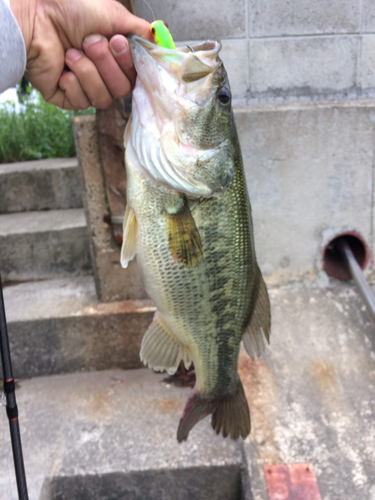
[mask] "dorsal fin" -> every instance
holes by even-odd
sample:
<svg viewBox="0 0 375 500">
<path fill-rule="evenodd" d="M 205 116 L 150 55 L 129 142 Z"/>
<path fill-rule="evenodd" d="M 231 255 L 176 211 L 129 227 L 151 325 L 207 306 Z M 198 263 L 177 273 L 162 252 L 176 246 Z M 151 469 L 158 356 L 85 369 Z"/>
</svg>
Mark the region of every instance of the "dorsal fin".
<svg viewBox="0 0 375 500">
<path fill-rule="evenodd" d="M 271 316 L 270 305 L 267 289 L 259 268 L 258 267 L 259 276 L 258 295 L 254 309 L 242 338 L 245 348 L 250 357 L 253 359 L 260 356 L 265 350 L 265 339 L 270 343 Z"/>
</svg>

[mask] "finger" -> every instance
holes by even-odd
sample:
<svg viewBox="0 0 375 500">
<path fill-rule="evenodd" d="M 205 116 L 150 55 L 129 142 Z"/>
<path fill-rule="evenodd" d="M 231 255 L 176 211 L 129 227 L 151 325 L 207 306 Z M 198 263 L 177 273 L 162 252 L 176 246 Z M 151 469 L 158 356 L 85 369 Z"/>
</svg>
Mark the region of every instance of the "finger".
<svg viewBox="0 0 375 500">
<path fill-rule="evenodd" d="M 88 98 L 83 90 L 79 81 L 77 77 L 74 73 L 70 71 L 66 71 L 61 77 L 59 81 L 59 87 L 65 94 L 66 101 L 64 109 L 72 109 L 77 110 L 82 109 L 86 109 L 91 106 L 91 104 Z"/>
<path fill-rule="evenodd" d="M 65 51 L 56 33 L 48 33 L 48 37 L 42 41 L 38 40 L 37 44 L 38 48 L 38 55 L 34 57 L 30 57 L 27 62 L 27 78 L 34 87 L 41 92 L 44 99 L 48 102 L 55 95 L 58 90 L 58 82 L 64 68 L 65 60 Z M 46 31 L 48 29 L 43 24 L 42 28 Z"/>
<path fill-rule="evenodd" d="M 134 86 L 136 77 L 136 73 L 132 59 L 131 53 L 128 41 L 124 36 L 120 35 L 116 35 L 111 38 L 109 43 L 109 47 L 114 56 L 117 63 L 121 69 L 126 75 L 131 84 L 132 88 Z"/>
<path fill-rule="evenodd" d="M 74 108 L 73 104 L 69 101 L 64 90 L 58 88 L 56 92 L 48 99 L 44 99 L 50 104 L 52 104 L 60 108 L 67 110 L 74 110 L 77 108 Z"/>
<path fill-rule="evenodd" d="M 85 38 L 83 42 L 83 46 L 85 53 L 95 65 L 111 95 L 115 98 L 123 97 L 129 93 L 131 89 L 131 85 L 127 77 L 117 63 L 109 47 L 108 40 L 99 34 L 93 34 Z"/>
<path fill-rule="evenodd" d="M 110 17 L 113 21 L 112 28 L 112 34 L 116 33 L 125 34 L 123 35 L 131 34 L 135 34 L 140 36 L 153 42 L 152 34 L 150 32 L 150 23 L 143 19 L 136 16 L 132 14 L 124 7 L 118 2 L 111 2 L 109 12 Z"/>
<path fill-rule="evenodd" d="M 71 104 L 67 99 L 64 91 L 58 88 L 55 92 L 51 97 L 47 99 L 45 97 L 45 101 L 50 104 L 52 104 L 60 108 L 65 109 L 71 109 Z"/>
<path fill-rule="evenodd" d="M 92 106 L 100 109 L 104 109 L 108 107 L 112 104 L 113 99 L 95 65 L 84 53 L 76 49 L 68 49 L 65 60 L 67 65 L 76 76 L 83 90 L 87 96 Z"/>
</svg>

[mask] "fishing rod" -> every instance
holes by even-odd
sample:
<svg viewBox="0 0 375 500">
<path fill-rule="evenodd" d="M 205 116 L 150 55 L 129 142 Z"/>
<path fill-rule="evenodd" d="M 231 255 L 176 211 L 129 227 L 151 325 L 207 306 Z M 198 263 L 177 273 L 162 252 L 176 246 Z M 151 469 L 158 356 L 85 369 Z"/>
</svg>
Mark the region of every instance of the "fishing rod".
<svg viewBox="0 0 375 500">
<path fill-rule="evenodd" d="M 337 241 L 338 248 L 344 257 L 347 265 L 349 269 L 351 275 L 357 287 L 358 291 L 364 302 L 370 315 L 375 323 L 375 297 L 370 286 L 366 280 L 358 263 L 353 253 L 348 240 L 342 237 Z"/>
<path fill-rule="evenodd" d="M 26 480 L 21 441 L 15 392 L 15 383 L 13 377 L 7 328 L 1 279 L 0 274 L 0 346 L 4 386 L 4 392 L 6 399 L 6 410 L 9 422 L 14 464 L 15 469 L 18 493 L 19 500 L 29 500 Z"/>
</svg>

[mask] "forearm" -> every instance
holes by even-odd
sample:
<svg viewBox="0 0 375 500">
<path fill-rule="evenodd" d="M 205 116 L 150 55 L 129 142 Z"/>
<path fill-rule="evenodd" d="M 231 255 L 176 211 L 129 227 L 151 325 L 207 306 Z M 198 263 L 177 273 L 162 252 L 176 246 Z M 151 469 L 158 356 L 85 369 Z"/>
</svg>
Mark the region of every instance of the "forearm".
<svg viewBox="0 0 375 500">
<path fill-rule="evenodd" d="M 5 0 L 0 0 L 0 93 L 8 88 L 15 85 L 23 75 L 26 65 L 26 52 L 24 40 L 18 23 L 10 8 Z"/>
</svg>

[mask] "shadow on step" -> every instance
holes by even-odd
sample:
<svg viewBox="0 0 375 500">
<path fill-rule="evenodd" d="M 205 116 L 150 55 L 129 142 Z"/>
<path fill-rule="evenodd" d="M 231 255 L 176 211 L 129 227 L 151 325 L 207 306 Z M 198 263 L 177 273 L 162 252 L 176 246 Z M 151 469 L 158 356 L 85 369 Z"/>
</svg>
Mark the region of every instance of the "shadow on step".
<svg viewBox="0 0 375 500">
<path fill-rule="evenodd" d="M 170 470 L 172 469 L 141 471 L 126 473 L 115 473 L 67 477 L 55 477 L 45 481 L 40 500 L 121 500 L 204 500 L 208 499 L 223 500 L 245 500 L 245 496 L 242 492 L 241 466 L 231 465 L 233 466 L 199 467 Z"/>
</svg>

